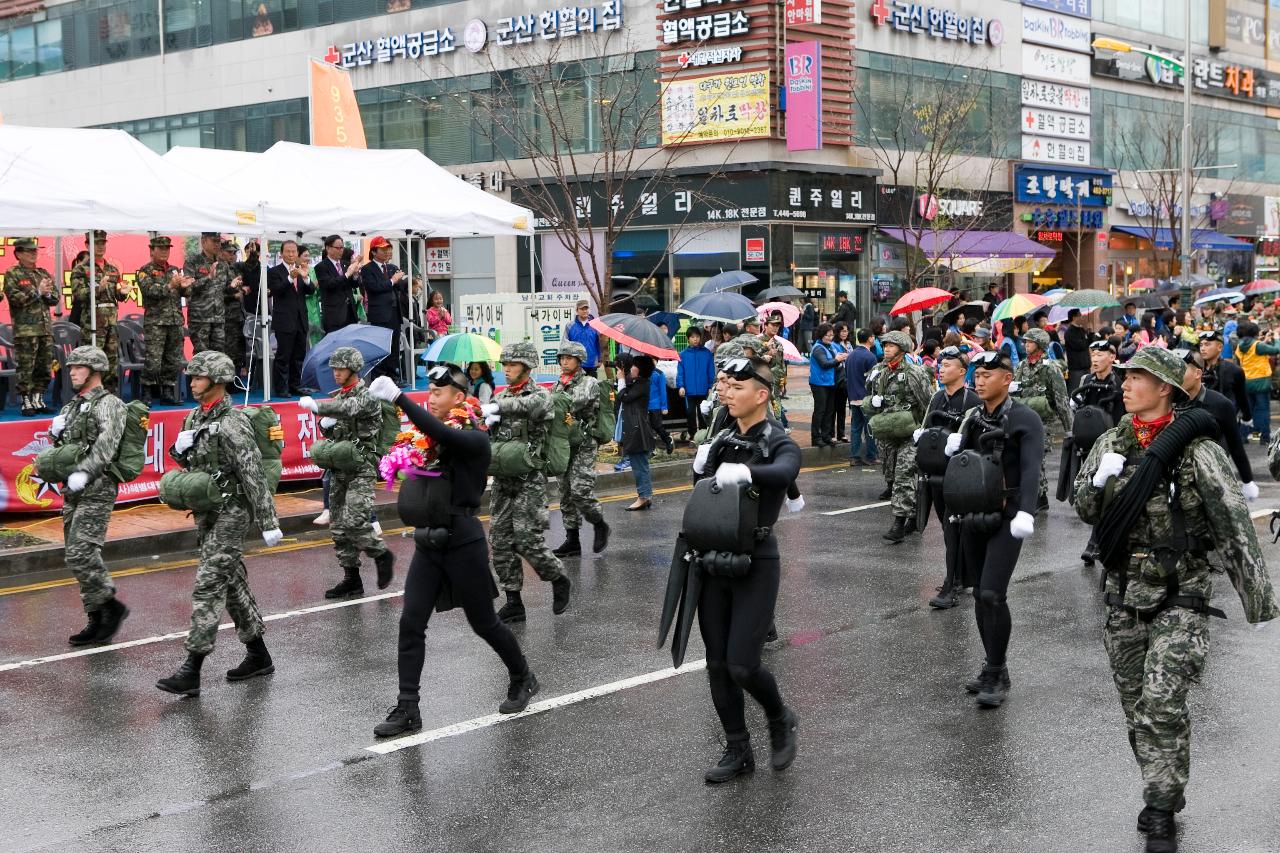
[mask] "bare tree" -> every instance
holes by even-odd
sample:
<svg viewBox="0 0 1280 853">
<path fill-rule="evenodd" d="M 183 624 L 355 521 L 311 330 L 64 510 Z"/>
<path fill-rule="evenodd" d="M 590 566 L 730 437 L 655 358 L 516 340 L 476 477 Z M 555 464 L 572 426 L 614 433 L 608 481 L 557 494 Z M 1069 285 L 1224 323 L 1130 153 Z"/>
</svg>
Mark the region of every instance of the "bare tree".
<svg viewBox="0 0 1280 853">
<path fill-rule="evenodd" d="M 912 187 L 916 199 L 938 200 L 944 194 L 962 187 L 980 196 L 991 189 L 1000 160 L 991 153 L 1000 154 L 999 117 L 994 115 L 986 68 L 973 68 L 962 61 L 938 66 L 940 74 L 921 86 L 919 77 L 901 74 L 870 97 L 869 102 L 857 99 L 861 122 L 859 144 L 868 147 L 887 180 L 898 187 Z M 924 209 L 909 198 L 905 206 L 904 236 L 915 246 L 931 242 L 934 248 L 929 254 L 909 247 L 904 253 L 904 277 L 908 290 L 967 271 L 954 266 L 954 254 L 967 233 L 980 225 L 982 217 L 950 215 L 944 206 Z"/>
</svg>

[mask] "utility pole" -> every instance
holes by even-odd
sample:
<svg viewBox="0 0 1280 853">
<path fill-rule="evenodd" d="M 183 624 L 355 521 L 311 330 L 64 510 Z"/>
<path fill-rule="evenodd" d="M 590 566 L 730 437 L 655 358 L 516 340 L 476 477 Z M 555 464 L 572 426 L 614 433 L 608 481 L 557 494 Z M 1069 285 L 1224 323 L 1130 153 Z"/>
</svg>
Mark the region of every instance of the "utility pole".
<svg viewBox="0 0 1280 853">
<path fill-rule="evenodd" d="M 1193 69 L 1191 26 L 1191 0 L 1184 0 L 1184 22 L 1185 36 L 1183 66 L 1183 123 L 1181 143 L 1182 175 L 1182 207 L 1180 260 L 1182 281 L 1187 281 L 1190 274 L 1191 234 L 1191 114 L 1192 81 Z"/>
</svg>

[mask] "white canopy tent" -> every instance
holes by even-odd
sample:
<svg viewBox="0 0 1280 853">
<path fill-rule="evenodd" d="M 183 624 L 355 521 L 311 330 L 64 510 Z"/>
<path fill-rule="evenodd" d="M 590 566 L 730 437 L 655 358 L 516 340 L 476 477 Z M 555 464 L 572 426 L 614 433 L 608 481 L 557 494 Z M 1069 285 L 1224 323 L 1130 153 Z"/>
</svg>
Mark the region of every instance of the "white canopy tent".
<svg viewBox="0 0 1280 853">
<path fill-rule="evenodd" d="M 132 233 L 163 230 L 172 233 L 225 232 L 257 227 L 255 210 L 240 197 L 168 162 L 122 130 L 47 128 L 0 125 L 0 233 L 9 236 L 62 236 L 95 230 Z M 89 240 L 91 343 L 97 344 L 96 269 L 93 240 Z"/>
</svg>

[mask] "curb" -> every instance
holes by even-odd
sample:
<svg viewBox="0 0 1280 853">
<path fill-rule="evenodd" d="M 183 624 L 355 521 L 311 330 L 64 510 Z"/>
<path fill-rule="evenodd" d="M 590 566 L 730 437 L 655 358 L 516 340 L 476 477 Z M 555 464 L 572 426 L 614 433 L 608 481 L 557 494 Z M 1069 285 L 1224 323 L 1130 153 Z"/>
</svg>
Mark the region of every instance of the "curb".
<svg viewBox="0 0 1280 853">
<path fill-rule="evenodd" d="M 193 524 L 189 528 L 108 541 L 103 548 L 103 558 L 108 564 L 122 560 L 153 556 L 178 557 L 195 555 L 199 545 Z M 61 543 L 0 552 L 4 559 L 0 561 L 0 580 L 38 574 L 50 579 L 70 577 L 64 561 L 64 549 Z M 651 468 L 652 482 L 656 487 L 691 481 L 691 461 L 656 464 Z M 597 474 L 596 491 L 601 495 L 622 493 L 634 489 L 634 480 L 630 472 Z M 310 524 L 314 511 L 278 517 L 285 536 L 322 530 Z M 844 457 L 834 452 L 840 449 L 804 447 L 802 451 L 802 465 L 811 466 L 842 461 Z M 377 502 L 375 509 L 378 520 L 388 527 L 401 527 L 395 501 Z M 548 486 L 548 504 L 559 501 L 558 485 L 553 479 Z M 487 514 L 489 493 L 486 489 L 479 514 Z M 258 534 L 255 527 L 250 539 Z"/>
</svg>

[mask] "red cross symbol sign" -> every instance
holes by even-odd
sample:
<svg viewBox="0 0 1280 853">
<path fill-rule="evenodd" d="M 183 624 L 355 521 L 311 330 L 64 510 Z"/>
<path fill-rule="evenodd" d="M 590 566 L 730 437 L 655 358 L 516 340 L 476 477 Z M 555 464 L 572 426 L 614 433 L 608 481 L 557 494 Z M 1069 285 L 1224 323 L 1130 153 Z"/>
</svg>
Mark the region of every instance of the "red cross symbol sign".
<svg viewBox="0 0 1280 853">
<path fill-rule="evenodd" d="M 323 58 L 326 63 L 337 65 L 341 59 L 341 54 L 336 45 L 330 45 Z"/>
<path fill-rule="evenodd" d="M 871 17 L 876 21 L 877 25 L 884 25 L 890 15 L 890 11 L 885 0 L 873 0 L 870 9 Z"/>
</svg>

